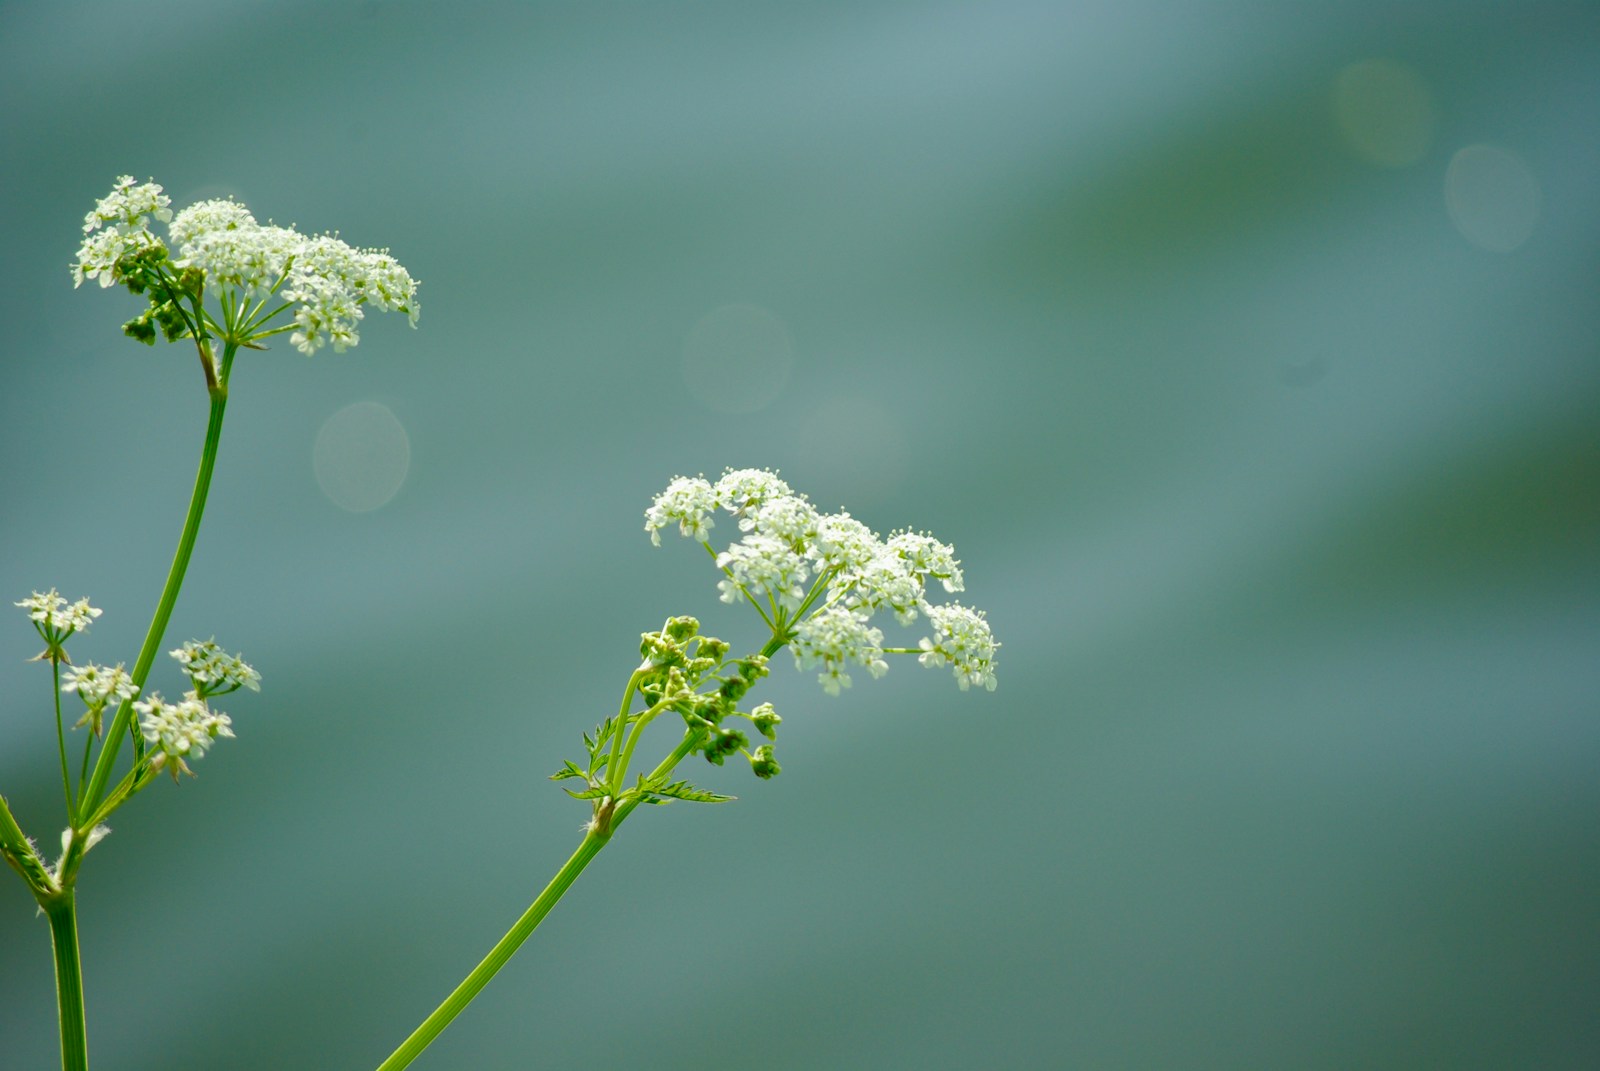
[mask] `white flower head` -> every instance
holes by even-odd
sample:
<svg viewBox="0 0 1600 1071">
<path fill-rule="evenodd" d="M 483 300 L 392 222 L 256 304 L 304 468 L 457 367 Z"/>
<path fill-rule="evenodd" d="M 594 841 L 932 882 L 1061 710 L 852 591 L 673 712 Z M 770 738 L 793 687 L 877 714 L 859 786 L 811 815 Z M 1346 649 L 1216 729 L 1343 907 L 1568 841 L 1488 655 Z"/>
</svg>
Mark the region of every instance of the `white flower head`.
<svg viewBox="0 0 1600 1071">
<path fill-rule="evenodd" d="M 802 496 L 788 495 L 769 499 L 747 513 L 738 521 L 741 531 L 761 533 L 782 540 L 798 551 L 806 551 L 817 535 L 818 513 Z"/>
<path fill-rule="evenodd" d="M 905 559 L 891 549 L 882 548 L 871 560 L 858 569 L 847 570 L 834 580 L 834 590 L 838 591 L 844 604 L 850 607 L 872 611 L 882 608 L 892 609 L 901 625 L 908 625 L 916 619 L 919 606 L 923 603 L 923 588 L 919 577 L 910 570 Z"/>
<path fill-rule="evenodd" d="M 229 198 L 201 201 L 172 216 L 158 186 L 124 189 L 120 186 L 88 219 L 108 222 L 106 235 L 89 235 L 74 267 L 75 279 L 98 278 L 103 287 L 114 281 L 114 266 L 120 257 L 161 242 L 144 228 L 148 214 L 171 222 L 170 233 L 176 252 L 174 267 L 197 269 L 204 277 L 206 287 L 221 291 L 237 291 L 244 299 L 259 299 L 276 292 L 293 307 L 295 329 L 290 341 L 306 355 L 330 343 L 337 352 L 357 344 L 365 307 L 402 312 L 415 328 L 421 308 L 416 299 L 417 283 L 386 249 L 356 249 L 333 235 L 305 236 L 293 228 L 259 223 L 244 205 Z"/>
<path fill-rule="evenodd" d="M 48 593 L 35 592 L 28 598 L 13 604 L 25 608 L 29 617 L 42 632 L 64 638 L 67 634 L 86 631 L 93 620 L 102 614 L 102 610 L 89 605 L 87 597 L 70 604 L 53 587 Z"/>
<path fill-rule="evenodd" d="M 719 585 L 722 602 L 737 603 L 745 593 L 758 600 L 762 594 L 767 594 L 790 610 L 798 609 L 805 597 L 805 585 L 809 575 L 806 563 L 789 544 L 773 536 L 753 533 L 717 556 L 717 565 L 729 574 Z"/>
<path fill-rule="evenodd" d="M 860 571 L 878 555 L 882 547 L 877 535 L 866 525 L 850 516 L 846 511 L 835 514 L 822 515 L 818 520 L 816 535 L 811 557 L 818 562 L 819 571 L 834 569 L 846 571 Z"/>
<path fill-rule="evenodd" d="M 109 705 L 132 699 L 140 692 L 121 662 L 113 668 L 87 663 L 80 666 L 67 666 L 63 672 L 61 690 L 66 693 L 76 693 L 88 709 L 73 727 L 90 726 L 96 736 L 100 736 L 103 710 Z"/>
<path fill-rule="evenodd" d="M 974 684 L 981 685 L 992 691 L 996 686 L 994 655 L 998 646 L 983 613 L 957 604 L 928 606 L 924 609 L 935 634 L 920 641 L 922 653 L 919 658 L 922 665 L 929 667 L 951 664 L 959 687 L 964 691 Z"/>
<path fill-rule="evenodd" d="M 776 472 L 762 469 L 727 469 L 715 486 L 717 501 L 727 511 L 734 514 L 747 514 L 771 499 L 791 496 L 792 492 L 788 484 L 780 478 Z"/>
<path fill-rule="evenodd" d="M 932 577 L 940 580 L 947 594 L 964 591 L 964 581 L 959 561 L 955 557 L 954 548 L 925 533 L 903 531 L 891 534 L 886 544 L 905 560 L 910 571 L 920 577 Z"/>
<path fill-rule="evenodd" d="M 202 696 L 225 694 L 243 687 L 260 692 L 260 674 L 238 656 L 228 654 L 212 640 L 205 641 L 191 640 L 169 653 L 189 676 Z"/>
<path fill-rule="evenodd" d="M 657 496 L 650 508 L 645 512 L 646 522 L 645 527 L 654 545 L 660 546 L 659 530 L 669 524 L 676 522 L 682 535 L 691 536 L 703 542 L 709 542 L 709 533 L 714 524 L 712 516 L 716 509 L 716 496 L 710 484 L 702 477 L 689 478 L 680 476 L 673 479 L 663 493 Z"/>
<path fill-rule="evenodd" d="M 844 670 L 847 665 L 865 666 L 874 678 L 881 677 L 888 669 L 882 650 L 882 632 L 870 626 L 865 615 L 837 606 L 822 610 L 803 621 L 796 630 L 791 644 L 798 669 L 821 668 L 818 678 L 826 692 L 837 696 L 841 689 L 850 686 L 852 680 Z"/>
<path fill-rule="evenodd" d="M 149 759 L 152 770 L 168 769 L 175 782 L 180 773 L 192 774 L 185 760 L 202 758 L 215 739 L 234 736 L 230 719 L 224 714 L 214 713 L 196 692 L 190 691 L 177 703 L 165 702 L 158 693 L 153 693 L 145 700 L 136 701 L 133 706 L 140 715 L 140 732 L 152 748 Z"/>
<path fill-rule="evenodd" d="M 252 299 L 264 296 L 282 279 L 284 270 L 301 243 L 301 236 L 289 229 L 259 225 L 246 207 L 231 199 L 199 201 L 176 214 L 169 231 L 177 252 L 176 267 L 194 267 L 203 273 L 210 288 L 236 288 Z"/>
<path fill-rule="evenodd" d="M 171 219 L 170 202 L 159 185 L 152 183 L 137 185 L 131 176 L 120 176 L 109 194 L 98 202 L 93 210 L 85 216 L 83 227 L 84 240 L 72 267 L 75 288 L 86 279 L 97 279 L 102 287 L 109 287 L 115 280 L 115 267 L 120 258 L 163 244 L 148 230 L 150 218 L 165 222 Z"/>
</svg>

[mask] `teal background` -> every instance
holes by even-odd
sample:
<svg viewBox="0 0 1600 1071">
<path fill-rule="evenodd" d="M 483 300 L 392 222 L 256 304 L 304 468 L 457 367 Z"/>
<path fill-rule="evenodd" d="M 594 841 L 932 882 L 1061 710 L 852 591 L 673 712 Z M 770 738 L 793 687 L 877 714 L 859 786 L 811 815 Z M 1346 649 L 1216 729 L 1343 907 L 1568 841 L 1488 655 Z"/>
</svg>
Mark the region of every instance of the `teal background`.
<svg viewBox="0 0 1600 1071">
<path fill-rule="evenodd" d="M 8 210 L 0 310 L 0 588 L 8 601 L 53 585 L 106 609 L 75 655 L 131 662 L 164 576 L 202 439 L 206 399 L 191 352 L 121 339 L 133 298 L 69 285 L 80 220 L 118 173 L 155 177 L 181 203 L 232 192 L 265 217 L 391 249 L 423 281 L 421 329 L 374 315 L 355 351 L 304 358 L 284 343 L 239 359 L 211 505 L 169 639 L 214 636 L 262 670 L 265 690 L 227 703 L 239 732 L 178 789 L 160 783 L 117 816 L 79 886 L 91 1050 L 97 1069 L 373 1067 L 496 940 L 576 843 L 585 812 L 544 779 L 620 694 L 640 632 L 679 612 L 752 645 L 756 622 L 720 604 L 705 555 L 677 538 L 654 550 L 640 529 L 648 499 L 674 474 L 773 465 L 822 506 L 951 540 L 1003 645 L 998 692 L 971 694 L 908 661 L 833 700 L 783 659 L 765 694 L 785 716 L 778 781 L 700 767 L 694 775 L 738 804 L 651 809 L 632 820 L 523 951 L 416 1068 L 1568 1068 L 1600 1066 L 1600 447 L 1600 11 L 1576 3 L 147 4 L 0 3 L 0 183 Z M 17 611 L 0 628 L 0 783 L 24 827 L 48 842 L 61 822 L 46 681 Z M 792 340 L 792 370 L 764 409 L 722 413 L 684 378 L 686 340 L 705 315 L 731 303 L 766 309 Z M 0 1067 L 47 1068 L 57 1059 L 47 931 L 20 882 L 0 880 Z M 410 474 L 387 506 L 350 514 L 320 491 L 311 451 L 324 420 L 364 400 L 388 406 L 409 435 Z M 1339 72 L 1376 57 L 1406 65 L 1432 111 L 1412 163 L 1374 164 L 1335 121 Z M 1452 223 L 1445 192 L 1452 157 L 1477 143 L 1514 153 L 1539 188 L 1537 220 L 1514 250 L 1485 249 Z"/>
</svg>

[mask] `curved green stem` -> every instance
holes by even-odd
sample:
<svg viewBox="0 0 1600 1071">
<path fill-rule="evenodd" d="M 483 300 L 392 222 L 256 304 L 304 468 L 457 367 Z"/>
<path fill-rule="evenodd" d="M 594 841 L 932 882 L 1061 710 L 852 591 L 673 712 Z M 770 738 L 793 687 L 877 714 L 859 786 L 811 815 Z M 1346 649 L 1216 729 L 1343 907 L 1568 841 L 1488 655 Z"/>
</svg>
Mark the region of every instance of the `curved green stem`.
<svg viewBox="0 0 1600 1071">
<path fill-rule="evenodd" d="M 74 893 L 69 889 L 43 906 L 50 924 L 56 976 L 63 1071 L 87 1071 L 87 1046 L 81 971 L 77 933 Z"/>
<path fill-rule="evenodd" d="M 208 386 L 212 386 L 210 400 L 210 412 L 203 451 L 188 511 L 175 555 L 155 613 L 132 672 L 133 685 L 142 689 L 157 653 L 184 579 L 202 518 L 214 468 L 227 401 L 226 383 L 235 349 L 231 343 L 225 349 L 220 379 L 213 381 L 208 374 Z M 82 792 L 75 819 L 96 811 L 113 769 L 123 736 L 129 732 L 133 712 L 131 699 L 120 703 L 97 760 L 87 789 Z"/>
<path fill-rule="evenodd" d="M 460 1013 L 506 963 L 610 838 L 591 831 L 534 902 L 505 935 L 433 1013 L 379 1066 L 378 1071 L 397 1071 L 408 1066 Z"/>
</svg>

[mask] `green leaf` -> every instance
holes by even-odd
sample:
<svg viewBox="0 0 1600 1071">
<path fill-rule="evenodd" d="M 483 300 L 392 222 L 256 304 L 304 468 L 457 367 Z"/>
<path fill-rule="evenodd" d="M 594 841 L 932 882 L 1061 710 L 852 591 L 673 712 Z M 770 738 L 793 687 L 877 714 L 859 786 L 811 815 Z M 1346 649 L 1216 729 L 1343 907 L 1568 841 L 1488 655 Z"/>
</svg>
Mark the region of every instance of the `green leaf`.
<svg viewBox="0 0 1600 1071">
<path fill-rule="evenodd" d="M 564 765 L 563 769 L 554 774 L 550 775 L 550 779 L 556 781 L 573 778 L 586 778 L 587 775 L 569 760 L 564 760 Z"/>
<path fill-rule="evenodd" d="M 608 789 L 604 786 L 591 787 L 582 791 L 578 791 L 571 789 L 563 789 L 572 798 L 580 800 L 595 799 L 603 797 L 609 794 Z"/>
<path fill-rule="evenodd" d="M 718 794 L 698 789 L 686 781 L 678 781 L 652 787 L 648 790 L 659 796 L 693 802 L 718 803 L 733 800 L 737 797 Z"/>
</svg>

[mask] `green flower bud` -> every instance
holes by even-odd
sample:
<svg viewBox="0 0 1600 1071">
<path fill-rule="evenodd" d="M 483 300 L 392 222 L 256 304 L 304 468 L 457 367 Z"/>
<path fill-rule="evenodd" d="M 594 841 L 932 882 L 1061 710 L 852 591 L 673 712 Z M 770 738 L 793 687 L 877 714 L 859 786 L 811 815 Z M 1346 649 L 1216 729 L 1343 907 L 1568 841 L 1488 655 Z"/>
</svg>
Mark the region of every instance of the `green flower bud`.
<svg viewBox="0 0 1600 1071">
<path fill-rule="evenodd" d="M 170 342 L 189 335 L 189 328 L 173 302 L 169 301 L 156 306 L 153 311 L 155 320 L 161 327 L 164 337 Z"/>
<path fill-rule="evenodd" d="M 781 773 L 781 767 L 773 757 L 773 748 L 769 745 L 762 745 L 751 755 L 750 760 L 753 773 L 760 779 L 769 779 Z"/>
<path fill-rule="evenodd" d="M 751 715 L 751 719 L 756 729 L 761 735 L 770 740 L 775 739 L 776 727 L 780 724 L 782 719 L 775 711 L 771 703 L 763 703 L 756 707 Z"/>
<path fill-rule="evenodd" d="M 147 309 L 139 316 L 126 322 L 122 328 L 125 335 L 147 345 L 153 345 L 155 340 L 156 328 L 151 322 L 153 309 Z"/>
<path fill-rule="evenodd" d="M 719 688 L 719 694 L 730 702 L 736 702 L 748 692 L 751 684 L 741 676 L 735 676 L 724 681 Z"/>
<path fill-rule="evenodd" d="M 725 641 L 710 637 L 701 637 L 697 650 L 697 656 L 713 660 L 715 664 L 720 664 L 730 650 L 730 644 Z"/>
<path fill-rule="evenodd" d="M 739 673 L 748 683 L 753 684 L 758 680 L 768 675 L 767 658 L 756 653 L 738 661 Z"/>
<path fill-rule="evenodd" d="M 698 633 L 699 623 L 697 619 L 691 616 L 681 616 L 669 619 L 666 626 L 666 635 L 675 642 L 682 643 L 692 638 Z"/>
</svg>

